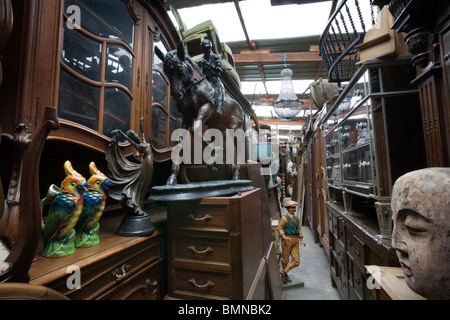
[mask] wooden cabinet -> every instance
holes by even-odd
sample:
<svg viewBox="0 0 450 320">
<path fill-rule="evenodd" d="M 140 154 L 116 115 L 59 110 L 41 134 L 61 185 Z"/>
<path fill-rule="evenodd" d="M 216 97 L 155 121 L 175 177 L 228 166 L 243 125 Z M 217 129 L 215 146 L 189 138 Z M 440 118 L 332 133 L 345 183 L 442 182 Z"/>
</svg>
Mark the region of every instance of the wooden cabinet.
<svg viewBox="0 0 450 320">
<path fill-rule="evenodd" d="M 164 252 L 164 224 L 155 222 L 158 226 L 158 230 L 150 237 L 122 237 L 115 234 L 122 217 L 104 217 L 100 222 L 100 245 L 88 248 L 77 248 L 74 254 L 59 258 L 47 258 L 40 256 L 41 246 L 38 250 L 37 256 L 30 269 L 30 284 L 46 286 L 55 290 L 74 300 L 90 300 L 111 299 L 115 300 L 134 299 L 143 299 L 147 300 L 162 299 L 165 293 Z"/>
<path fill-rule="evenodd" d="M 366 271 L 365 265 L 370 264 L 385 266 L 398 266 L 398 261 L 394 251 L 390 244 L 390 240 L 382 238 L 378 236 L 378 224 L 373 211 L 372 218 L 367 215 L 367 208 L 360 208 L 356 206 L 351 215 L 345 213 L 343 202 L 328 202 L 327 207 L 330 245 L 330 272 L 332 280 L 332 284 L 336 286 L 341 295 L 344 299 L 359 300 L 365 300 L 372 299 L 371 286 L 372 281 Z"/>
<path fill-rule="evenodd" d="M 449 126 L 450 122 L 449 41 L 450 19 L 450 6 L 448 1 L 435 1 L 431 7 L 428 1 L 422 0 L 416 0 L 404 1 L 392 0 L 383 2 L 389 5 L 389 9 L 395 21 L 392 27 L 396 32 L 404 34 L 404 40 L 412 56 L 412 63 L 416 70 L 416 76 L 413 82 L 419 88 L 421 111 L 422 109 L 423 134 L 426 142 L 425 147 L 428 167 L 448 167 L 450 163 L 450 133 Z"/>
<path fill-rule="evenodd" d="M 168 298 L 191 299 L 265 299 L 265 261 L 264 257 L 261 200 L 261 188 L 255 190 L 229 197 L 220 197 L 206 198 L 199 201 L 176 201 L 168 202 Z"/>
</svg>

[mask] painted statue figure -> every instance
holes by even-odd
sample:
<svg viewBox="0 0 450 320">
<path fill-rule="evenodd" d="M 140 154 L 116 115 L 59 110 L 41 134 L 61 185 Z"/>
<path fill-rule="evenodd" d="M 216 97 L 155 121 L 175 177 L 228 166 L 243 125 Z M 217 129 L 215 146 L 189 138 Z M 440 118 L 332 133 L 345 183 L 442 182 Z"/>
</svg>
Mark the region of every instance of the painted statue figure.
<svg viewBox="0 0 450 320">
<path fill-rule="evenodd" d="M 408 286 L 416 293 L 428 299 L 450 299 L 450 168 L 428 168 L 410 172 L 400 177 L 394 184 L 391 203 L 392 208 L 394 225 L 392 239 L 392 245 L 396 252 Z"/>
<path fill-rule="evenodd" d="M 85 178 L 72 168 L 71 161 L 66 161 L 64 167 L 66 178 L 62 181 L 60 189 L 55 185 L 51 185 L 45 198 L 41 200 L 41 211 L 46 201 L 52 201 L 50 206 L 45 224 L 42 221 L 43 237 L 43 242 L 44 248 L 42 254 L 45 257 L 59 257 L 68 255 L 75 252 L 75 232 L 74 228 L 80 216 L 83 206 L 83 199 L 82 195 L 87 185 Z"/>
<path fill-rule="evenodd" d="M 76 232 L 75 245 L 77 247 L 90 247 L 99 244 L 100 240 L 99 239 L 98 233 L 100 225 L 99 222 L 104 210 L 107 196 L 105 191 L 107 190 L 110 183 L 108 179 L 102 172 L 98 170 L 94 162 L 90 162 L 89 169 L 91 176 L 87 181 L 87 189 L 83 194 L 83 208 L 79 218 L 74 228 Z"/>
<path fill-rule="evenodd" d="M 246 121 L 244 111 L 240 104 L 225 91 L 220 113 L 217 104 L 217 92 L 211 83 L 207 81 L 199 66 L 185 53 L 183 42 L 181 40 L 177 49 L 169 52 L 165 55 L 155 46 L 155 51 L 158 56 L 164 63 L 164 71 L 168 78 L 171 84 L 171 94 L 175 101 L 179 112 L 179 117 L 177 120 L 177 126 L 186 129 L 190 129 L 194 132 L 203 130 L 200 128 L 204 125 L 211 129 L 217 129 L 224 133 L 228 129 L 242 129 L 245 133 L 246 127 Z M 177 182 L 176 178 L 180 169 L 180 165 L 174 163 L 172 167 L 172 173 L 167 182 L 168 185 L 175 185 Z M 239 180 L 239 164 L 234 164 L 233 180 Z"/>
</svg>

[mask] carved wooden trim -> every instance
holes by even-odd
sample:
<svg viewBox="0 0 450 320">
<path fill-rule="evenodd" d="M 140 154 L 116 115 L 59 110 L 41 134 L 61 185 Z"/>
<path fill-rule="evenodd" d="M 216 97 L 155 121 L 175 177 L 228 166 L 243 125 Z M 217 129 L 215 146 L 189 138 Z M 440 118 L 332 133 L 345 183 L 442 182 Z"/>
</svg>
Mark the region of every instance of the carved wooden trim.
<svg viewBox="0 0 450 320">
<path fill-rule="evenodd" d="M 17 241 L 6 261 L 12 266 L 7 271 L 0 275 L 0 282 L 10 281 L 17 282 L 28 282 L 29 278 L 28 271 L 35 256 L 38 245 L 40 241 L 41 229 L 40 195 L 39 192 L 39 172 L 40 160 L 44 144 L 50 131 L 59 129 L 60 125 L 57 116 L 56 108 L 52 107 L 46 107 L 43 121 L 37 130 L 29 147 L 25 153 L 23 163 L 23 172 L 20 185 L 20 211 Z"/>
<path fill-rule="evenodd" d="M 136 25 L 140 25 L 141 17 L 140 15 L 136 13 L 133 7 L 133 0 L 123 0 L 127 6 L 128 11 L 131 17 L 134 21 Z"/>
<path fill-rule="evenodd" d="M 14 149 L 13 154 L 13 165 L 10 180 L 6 197 L 6 204 L 0 224 L 0 235 L 7 243 L 9 250 L 13 248 L 17 238 L 18 230 L 20 195 L 20 188 L 23 171 L 23 164 L 25 152 L 31 141 L 30 138 L 29 125 L 25 124 L 26 121 L 21 121 L 16 127 L 13 137 L 13 145 Z"/>
</svg>

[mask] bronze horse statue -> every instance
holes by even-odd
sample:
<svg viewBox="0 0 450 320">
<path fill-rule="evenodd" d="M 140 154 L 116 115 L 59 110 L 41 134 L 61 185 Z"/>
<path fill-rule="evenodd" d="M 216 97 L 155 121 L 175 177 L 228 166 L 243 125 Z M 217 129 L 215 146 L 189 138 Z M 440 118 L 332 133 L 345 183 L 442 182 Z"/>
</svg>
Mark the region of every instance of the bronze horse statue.
<svg viewBox="0 0 450 320">
<path fill-rule="evenodd" d="M 156 46 L 155 51 L 157 55 L 164 63 L 164 72 L 169 79 L 171 90 L 171 94 L 175 101 L 179 112 L 179 117 L 176 122 L 179 128 L 190 129 L 195 132 L 202 129 L 197 126 L 206 125 L 209 129 L 214 128 L 219 130 L 224 134 L 227 129 L 241 129 L 245 132 L 251 124 L 242 106 L 226 92 L 222 104 L 221 112 L 217 112 L 216 99 L 216 90 L 206 78 L 197 64 L 186 54 L 183 42 L 180 41 L 177 48 L 164 55 Z M 180 170 L 180 164 L 172 164 L 172 173 L 167 182 L 168 185 L 173 185 L 177 183 L 176 178 Z M 239 164 L 234 164 L 233 180 L 239 180 Z M 250 116 L 255 122 L 258 128 L 258 120 L 253 112 Z M 213 171 L 218 169 L 212 168 Z"/>
</svg>

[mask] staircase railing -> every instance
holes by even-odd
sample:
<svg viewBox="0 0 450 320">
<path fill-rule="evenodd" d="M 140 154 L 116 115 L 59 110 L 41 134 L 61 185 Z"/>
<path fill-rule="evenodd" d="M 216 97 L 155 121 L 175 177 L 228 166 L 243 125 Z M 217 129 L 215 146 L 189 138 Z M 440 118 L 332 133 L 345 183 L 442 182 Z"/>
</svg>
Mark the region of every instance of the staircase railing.
<svg viewBox="0 0 450 320">
<path fill-rule="evenodd" d="M 337 82 L 339 87 L 341 87 L 341 83 L 350 80 L 357 68 L 356 64 L 359 59 L 358 50 L 354 47 L 362 42 L 366 31 L 375 24 L 374 11 L 376 7 L 372 6 L 372 0 L 350 0 L 352 1 L 343 0 L 338 6 L 330 18 L 324 31 L 319 40 L 320 53 L 325 67 L 328 73 L 328 82 Z"/>
</svg>

